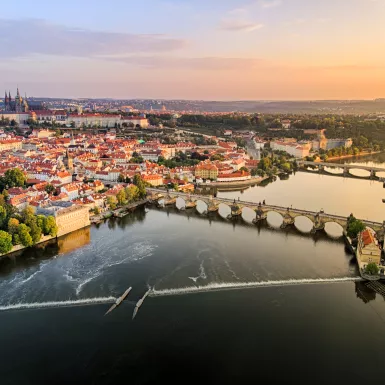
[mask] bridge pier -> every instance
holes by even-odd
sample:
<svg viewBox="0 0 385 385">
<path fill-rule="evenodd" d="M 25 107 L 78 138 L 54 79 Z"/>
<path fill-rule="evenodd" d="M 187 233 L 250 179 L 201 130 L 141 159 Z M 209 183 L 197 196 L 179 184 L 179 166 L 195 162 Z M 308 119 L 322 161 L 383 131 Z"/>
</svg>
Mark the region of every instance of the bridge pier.
<svg viewBox="0 0 385 385">
<path fill-rule="evenodd" d="M 257 209 L 255 209 L 256 215 L 252 222 L 255 224 L 257 224 L 259 222 L 267 219 L 267 216 L 265 212 L 263 211 L 262 206 L 259 205 Z"/>
<path fill-rule="evenodd" d="M 314 234 L 318 231 L 324 230 L 325 226 L 323 223 L 319 223 L 321 224 L 316 225 L 318 224 L 314 224 L 312 230 L 311 229 L 311 234 Z"/>
<path fill-rule="evenodd" d="M 321 219 L 319 213 L 316 213 L 318 214 L 314 217 L 313 226 L 313 227 L 311 231 L 312 234 L 315 234 L 317 231 L 324 230 L 325 226 L 324 222 Z"/>
<path fill-rule="evenodd" d="M 283 217 L 283 222 L 280 227 L 282 228 L 280 229 L 285 229 L 287 226 L 292 225 L 295 223 L 295 220 L 290 214 L 289 208 L 288 207 L 287 211 Z"/>
<path fill-rule="evenodd" d="M 371 171 L 370 169 L 370 176 L 371 178 L 375 178 L 376 176 L 376 171 L 372 169 Z"/>
<path fill-rule="evenodd" d="M 348 176 L 349 174 L 349 168 L 348 167 L 344 167 L 343 171 L 343 175 Z"/>
</svg>

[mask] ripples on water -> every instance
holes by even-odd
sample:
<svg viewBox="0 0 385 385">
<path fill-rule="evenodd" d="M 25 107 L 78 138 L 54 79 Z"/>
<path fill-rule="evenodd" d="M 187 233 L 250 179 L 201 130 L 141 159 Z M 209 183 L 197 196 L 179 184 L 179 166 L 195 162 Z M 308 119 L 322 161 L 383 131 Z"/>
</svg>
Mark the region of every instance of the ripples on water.
<svg viewBox="0 0 385 385">
<path fill-rule="evenodd" d="M 95 281 L 115 266 L 137 262 L 151 255 L 155 247 L 150 241 L 134 241 L 128 249 L 124 243 L 116 242 L 112 244 L 104 236 L 97 240 L 66 255 L 58 255 L 51 259 L 40 263 L 38 267 L 34 267 L 15 273 L 7 278 L 0 281 L 0 290 L 2 294 L 0 301 L 0 305 L 29 301 L 53 301 L 59 299 L 70 299 L 82 298 L 82 292 L 90 282 Z"/>
<path fill-rule="evenodd" d="M 53 303 L 65 301 L 85 301 L 89 298 L 117 297 L 129 286 L 133 286 L 133 299 L 149 286 L 164 290 L 192 285 L 197 288 L 213 285 L 253 284 L 257 281 L 271 281 L 298 278 L 315 279 L 320 278 L 356 276 L 355 264 L 351 262 L 351 256 L 346 255 L 343 242 L 330 239 L 324 234 L 302 235 L 296 230 L 270 230 L 266 225 L 256 226 L 244 223 L 241 218 L 231 221 L 221 218 L 217 213 L 207 217 L 193 211 L 184 211 L 168 208 L 161 210 L 151 210 L 137 221 L 134 216 L 108 222 L 97 228 L 93 227 L 89 243 L 74 250 L 64 253 L 57 252 L 50 255 L 45 249 L 35 251 L 34 258 L 20 257 L 20 264 L 16 260 L 0 267 L 0 306 L 6 307 L 20 304 Z M 59 240 L 63 250 L 69 250 L 65 237 Z"/>
</svg>

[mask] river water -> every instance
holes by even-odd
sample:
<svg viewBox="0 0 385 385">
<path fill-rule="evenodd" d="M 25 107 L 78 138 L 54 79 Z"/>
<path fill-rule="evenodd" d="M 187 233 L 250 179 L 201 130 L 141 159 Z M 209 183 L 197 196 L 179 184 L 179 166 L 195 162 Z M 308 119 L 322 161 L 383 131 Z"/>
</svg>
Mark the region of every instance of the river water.
<svg viewBox="0 0 385 385">
<path fill-rule="evenodd" d="M 284 230 L 278 228 L 280 219 L 272 216 L 267 224 L 251 225 L 248 215 L 234 222 L 214 216 L 209 219 L 194 212 L 151 208 L 147 211 L 141 209 L 128 216 L 70 234 L 52 243 L 26 251 L 19 256 L 0 260 L 0 343 L 2 355 L 0 366 L 1 384 L 44 384 L 93 383 L 97 384 L 218 383 L 292 382 L 321 384 L 339 382 L 359 383 L 382 378 L 382 347 L 385 341 L 385 313 L 384 298 L 356 279 L 358 274 L 353 257 L 346 249 L 337 227 L 311 236 L 307 221 L 295 223 L 297 227 Z M 351 211 L 357 216 L 382 221 L 382 183 L 297 172 L 288 179 L 238 192 L 220 192 L 219 195 L 256 201 L 264 199 L 269 203 L 317 210 L 320 206 L 327 212 L 349 215 Z M 129 286 L 134 287 L 125 302 L 107 316 L 103 316 L 113 301 Z M 156 293 L 147 298 L 133 321 L 132 314 L 136 303 L 150 286 Z M 224 218 L 227 208 L 221 207 Z"/>
</svg>

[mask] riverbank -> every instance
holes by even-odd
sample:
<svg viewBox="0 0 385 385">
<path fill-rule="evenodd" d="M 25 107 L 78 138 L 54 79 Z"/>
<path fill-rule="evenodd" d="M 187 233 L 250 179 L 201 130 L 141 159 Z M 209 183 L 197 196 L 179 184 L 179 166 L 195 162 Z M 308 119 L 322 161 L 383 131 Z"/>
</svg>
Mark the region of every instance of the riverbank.
<svg viewBox="0 0 385 385">
<path fill-rule="evenodd" d="M 139 201 L 128 204 L 117 208 L 117 209 L 113 210 L 109 210 L 99 215 L 92 216 L 90 219 L 91 223 L 96 224 L 100 223 L 106 219 L 107 219 L 113 216 L 119 217 L 128 214 L 128 212 L 127 211 L 135 209 L 138 207 L 145 205 L 148 201 L 148 199 L 144 199 Z"/>
<path fill-rule="evenodd" d="M 270 177 L 266 176 L 264 177 L 254 178 L 247 180 L 243 181 L 225 182 L 217 182 L 205 183 L 201 183 L 197 186 L 202 187 L 209 187 L 218 188 L 223 187 L 227 188 L 236 187 L 246 187 L 256 185 L 269 178 Z"/>
<path fill-rule="evenodd" d="M 0 259 L 4 257 L 12 256 L 12 254 L 29 248 L 32 247 L 45 243 L 49 241 L 57 238 L 55 235 L 55 237 L 48 235 L 46 236 L 42 236 L 41 240 L 36 243 L 35 245 L 28 247 L 21 245 L 15 245 L 8 253 L 0 254 Z"/>
<path fill-rule="evenodd" d="M 345 155 L 338 157 L 328 157 L 327 161 L 325 162 L 329 162 L 335 160 L 341 160 L 349 158 L 362 157 L 370 155 L 373 155 L 382 153 L 382 151 L 378 151 L 374 152 L 362 152 L 358 154 L 354 155 Z"/>
</svg>

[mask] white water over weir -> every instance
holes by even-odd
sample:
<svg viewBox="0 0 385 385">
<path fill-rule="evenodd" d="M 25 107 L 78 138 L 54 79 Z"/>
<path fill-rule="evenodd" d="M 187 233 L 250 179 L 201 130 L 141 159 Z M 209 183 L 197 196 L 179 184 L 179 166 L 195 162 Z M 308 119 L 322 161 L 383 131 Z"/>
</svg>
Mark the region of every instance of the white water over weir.
<svg viewBox="0 0 385 385">
<path fill-rule="evenodd" d="M 3 306 L 0 306 L 0 311 L 16 310 L 27 309 L 55 308 L 56 307 L 68 307 L 82 305 L 88 305 L 108 303 L 116 301 L 115 297 L 109 296 L 111 297 L 100 297 L 84 299 L 73 300 L 59 301 L 55 301 L 31 303 L 21 303 L 11 304 Z"/>
<path fill-rule="evenodd" d="M 330 283 L 353 282 L 362 281 L 362 277 L 342 277 L 338 278 L 319 278 L 278 280 L 249 282 L 233 282 L 213 283 L 203 286 L 195 286 L 157 290 L 154 288 L 150 294 L 150 296 L 163 296 L 178 295 L 216 291 L 253 288 L 264 287 L 281 286 L 296 285 L 315 284 Z"/>
</svg>

